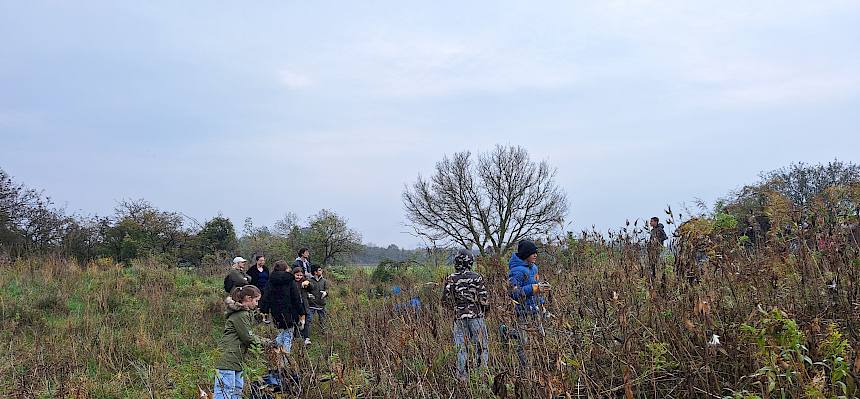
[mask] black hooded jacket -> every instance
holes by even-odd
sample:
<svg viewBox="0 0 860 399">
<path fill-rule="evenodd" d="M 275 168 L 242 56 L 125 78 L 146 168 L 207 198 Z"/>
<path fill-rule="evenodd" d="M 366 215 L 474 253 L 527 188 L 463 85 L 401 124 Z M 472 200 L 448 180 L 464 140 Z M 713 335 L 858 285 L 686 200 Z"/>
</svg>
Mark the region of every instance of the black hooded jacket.
<svg viewBox="0 0 860 399">
<path fill-rule="evenodd" d="M 650 239 L 652 243 L 658 244 L 662 244 L 668 238 L 665 232 L 664 227 L 662 223 L 658 223 L 656 227 L 652 228 L 650 235 Z"/>
<path fill-rule="evenodd" d="M 264 291 L 260 307 L 262 312 L 271 314 L 276 326 L 281 329 L 285 329 L 292 328 L 301 316 L 306 314 L 306 310 L 301 298 L 299 290 L 295 283 L 293 274 L 285 271 L 273 271 L 270 276 L 267 287 Z"/>
</svg>

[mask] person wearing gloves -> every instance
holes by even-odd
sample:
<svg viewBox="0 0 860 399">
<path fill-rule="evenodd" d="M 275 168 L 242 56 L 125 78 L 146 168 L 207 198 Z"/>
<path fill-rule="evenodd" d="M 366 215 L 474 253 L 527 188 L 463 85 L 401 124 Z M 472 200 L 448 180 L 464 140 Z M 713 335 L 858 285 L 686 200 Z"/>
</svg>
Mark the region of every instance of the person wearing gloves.
<svg viewBox="0 0 860 399">
<path fill-rule="evenodd" d="M 251 279 L 245 271 L 245 267 L 248 261 L 240 256 L 236 256 L 233 260 L 232 266 L 224 280 L 224 288 L 227 293 L 231 293 L 234 287 L 242 287 L 251 283 Z"/>
<path fill-rule="evenodd" d="M 310 283 L 305 276 L 304 269 L 300 266 L 294 266 L 292 271 L 294 278 L 294 284 L 299 293 L 305 314 L 307 314 L 310 306 L 309 301 L 309 292 L 308 290 Z M 310 338 L 304 334 L 306 334 L 305 323 L 301 327 L 297 326 L 301 335 L 304 340 L 304 344 L 306 345 L 310 344 Z"/>
<path fill-rule="evenodd" d="M 510 289 L 510 297 L 516 302 L 515 311 L 517 318 L 518 327 L 506 333 L 507 336 L 516 339 L 517 343 L 516 352 L 522 367 L 527 366 L 527 359 L 525 353 L 525 345 L 529 342 L 526 331 L 534 324 L 539 332 L 543 335 L 544 300 L 542 294 L 548 293 L 551 288 L 549 283 L 539 281 L 538 268 L 536 263 L 537 257 L 537 246 L 531 240 L 523 240 L 518 243 L 517 252 L 512 255 L 509 261 L 509 268 L 508 281 Z"/>
<path fill-rule="evenodd" d="M 455 273 L 451 274 L 446 278 L 442 295 L 442 303 L 453 312 L 454 319 L 453 328 L 454 342 L 458 353 L 457 358 L 457 378 L 462 382 L 467 381 L 468 377 L 466 370 L 467 351 L 466 336 L 475 349 L 474 355 L 479 361 L 479 368 L 487 369 L 489 353 L 488 348 L 488 333 L 484 318 L 485 312 L 489 308 L 488 292 L 482 275 L 471 270 L 474 260 L 471 251 L 462 248 L 454 258 Z"/>
<path fill-rule="evenodd" d="M 245 357 L 250 347 L 258 345 L 270 345 L 269 340 L 259 338 L 252 332 L 251 327 L 252 318 L 251 311 L 256 308 L 261 296 L 260 290 L 251 284 L 239 287 L 234 287 L 225 302 L 227 308 L 225 313 L 226 319 L 225 323 L 224 334 L 219 344 L 221 356 L 215 365 L 216 371 L 213 393 L 215 399 L 241 399 L 244 385 L 242 374 Z"/>
<path fill-rule="evenodd" d="M 300 290 L 295 282 L 293 274 L 288 271 L 289 265 L 284 260 L 279 260 L 275 264 L 272 272 L 268 280 L 268 284 L 263 294 L 261 302 L 261 311 L 270 315 L 276 326 L 280 331 L 274 342 L 287 354 L 291 353 L 291 349 L 295 327 L 302 329 L 305 323 L 306 309 L 301 297 Z"/>
<path fill-rule="evenodd" d="M 326 314 L 325 309 L 327 293 L 327 281 L 323 276 L 323 267 L 318 265 L 311 265 L 311 276 L 308 280 L 309 284 L 307 289 L 308 291 L 309 304 L 307 321 L 303 335 L 310 338 L 310 329 L 311 323 L 316 323 L 322 329 Z"/>
</svg>

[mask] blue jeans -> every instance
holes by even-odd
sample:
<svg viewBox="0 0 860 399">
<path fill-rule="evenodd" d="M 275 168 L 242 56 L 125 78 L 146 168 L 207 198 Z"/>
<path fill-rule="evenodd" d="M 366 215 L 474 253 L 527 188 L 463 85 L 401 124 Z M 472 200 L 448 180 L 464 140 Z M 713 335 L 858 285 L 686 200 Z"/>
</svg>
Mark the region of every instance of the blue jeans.
<svg viewBox="0 0 860 399">
<path fill-rule="evenodd" d="M 242 371 L 226 370 L 222 370 L 216 370 L 215 383 L 213 391 L 214 395 L 214 399 L 241 399 L 244 385 L 244 381 L 242 377 Z"/>
<path fill-rule="evenodd" d="M 474 354 L 480 361 L 479 367 L 487 368 L 488 358 L 488 333 L 484 318 L 476 318 L 474 319 L 459 319 L 454 321 L 453 330 L 454 340 L 455 346 L 458 350 L 457 363 L 457 369 L 458 377 L 465 378 L 466 374 L 467 345 L 465 341 L 467 336 L 470 343 L 474 344 Z"/>
<path fill-rule="evenodd" d="M 274 341 L 287 353 L 291 353 L 291 348 L 295 327 L 285 329 L 281 330 Z"/>
</svg>

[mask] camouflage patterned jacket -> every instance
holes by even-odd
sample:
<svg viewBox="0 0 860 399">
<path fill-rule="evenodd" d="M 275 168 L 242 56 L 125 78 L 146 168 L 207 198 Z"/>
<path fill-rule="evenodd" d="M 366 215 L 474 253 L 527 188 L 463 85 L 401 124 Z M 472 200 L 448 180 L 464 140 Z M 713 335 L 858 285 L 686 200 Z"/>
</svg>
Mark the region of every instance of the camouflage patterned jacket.
<svg viewBox="0 0 860 399">
<path fill-rule="evenodd" d="M 448 306 L 453 306 L 455 313 L 457 319 L 471 319 L 482 318 L 489 305 L 488 298 L 488 293 L 482 276 L 478 273 L 468 270 L 459 270 L 446 278 L 444 289 L 442 296 L 442 302 Z"/>
</svg>

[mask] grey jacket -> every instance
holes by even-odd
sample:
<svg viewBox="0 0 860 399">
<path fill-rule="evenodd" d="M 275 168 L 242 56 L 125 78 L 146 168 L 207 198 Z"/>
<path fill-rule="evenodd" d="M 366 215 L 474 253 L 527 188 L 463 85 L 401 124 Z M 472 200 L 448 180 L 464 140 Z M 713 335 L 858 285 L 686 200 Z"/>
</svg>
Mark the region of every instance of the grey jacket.
<svg viewBox="0 0 860 399">
<path fill-rule="evenodd" d="M 316 276 L 311 276 L 308 280 L 310 283 L 308 287 L 309 307 L 317 309 L 324 309 L 326 304 L 326 299 L 323 298 L 322 291 L 327 291 L 327 281 L 324 277 L 316 278 Z"/>
</svg>

